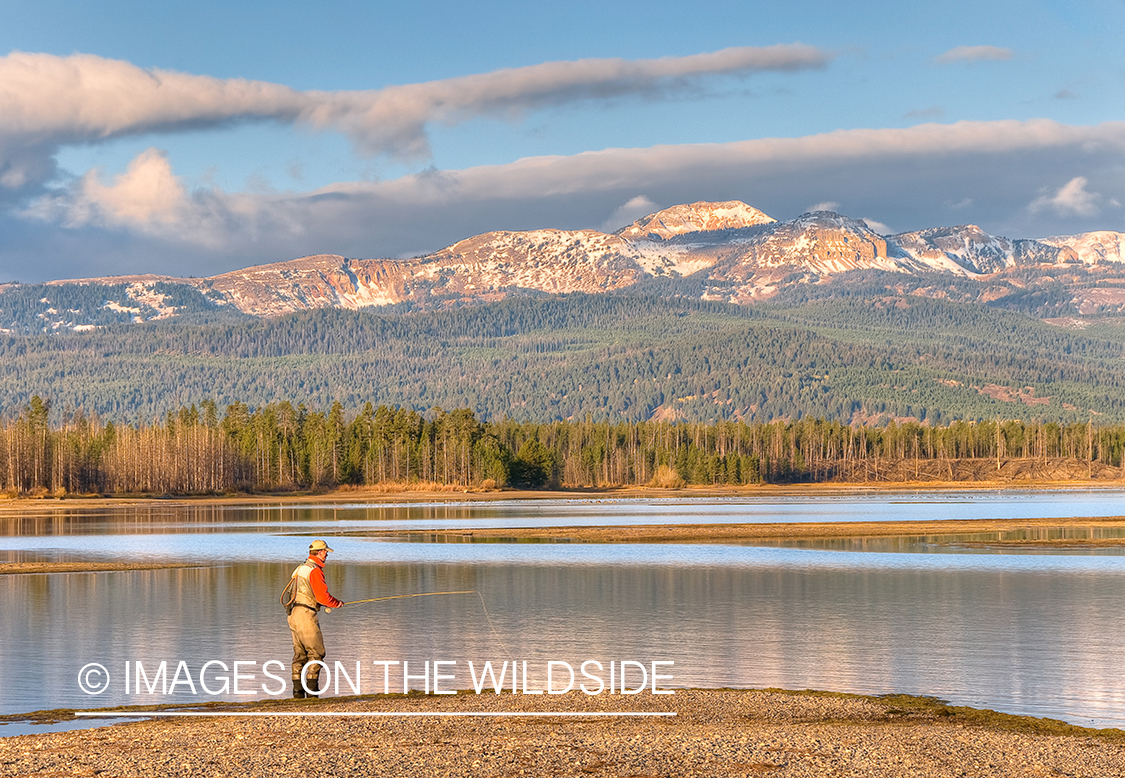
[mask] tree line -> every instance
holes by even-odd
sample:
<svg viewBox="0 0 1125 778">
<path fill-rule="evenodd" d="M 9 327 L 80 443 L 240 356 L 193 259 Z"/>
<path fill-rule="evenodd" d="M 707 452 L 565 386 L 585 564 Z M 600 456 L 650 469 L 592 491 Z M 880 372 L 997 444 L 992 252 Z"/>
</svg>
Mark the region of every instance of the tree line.
<svg viewBox="0 0 1125 778">
<path fill-rule="evenodd" d="M 912 422 L 862 426 L 821 419 L 751 423 L 724 420 L 716 423 L 569 421 L 538 423 L 510 420 L 480 421 L 470 409 L 426 412 L 367 404 L 359 413 L 349 414 L 336 402 L 326 412 L 284 402 L 252 409 L 244 403 L 231 403 L 222 412 L 212 400 L 183 407 L 148 425 L 122 425 L 80 412 L 52 424 L 49 403 L 36 396 L 16 415 L 0 420 L 0 485 L 10 495 L 123 494 L 209 494 L 327 489 L 341 486 L 420 485 L 472 488 L 593 488 L 638 485 L 675 486 L 848 481 L 973 480 L 995 477 L 1059 478 L 1120 477 L 1124 472 L 1125 426 L 1015 420 L 959 421 L 942 426 Z"/>
</svg>

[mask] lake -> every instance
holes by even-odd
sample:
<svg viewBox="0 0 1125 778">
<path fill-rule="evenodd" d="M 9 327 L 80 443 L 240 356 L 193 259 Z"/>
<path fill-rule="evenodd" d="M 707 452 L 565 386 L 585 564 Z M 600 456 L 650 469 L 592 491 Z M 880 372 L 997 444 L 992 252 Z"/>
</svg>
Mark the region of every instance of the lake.
<svg viewBox="0 0 1125 778">
<path fill-rule="evenodd" d="M 401 663 L 409 663 L 412 689 L 431 683 L 425 662 L 448 662 L 446 688 L 470 689 L 484 663 L 527 662 L 529 689 L 544 688 L 546 663 L 590 664 L 596 677 L 629 661 L 631 689 L 661 661 L 662 687 L 761 687 L 933 695 L 952 702 L 1100 727 L 1125 727 L 1125 679 L 1118 669 L 1125 598 L 1125 548 L 992 549 L 914 539 L 849 545 L 845 542 L 767 545 L 420 542 L 346 536 L 367 530 L 690 523 L 933 520 L 977 518 L 1052 518 L 1120 515 L 1124 491 L 1110 489 L 1083 491 L 924 492 L 688 499 L 589 499 L 311 506 L 166 504 L 70 509 L 49 504 L 18 517 L 0 518 L 0 561 L 165 561 L 198 564 L 194 568 L 127 572 L 0 576 L 0 649 L 21 692 L 0 697 L 0 715 L 41 709 L 262 698 L 279 686 L 265 671 L 288 678 L 292 644 L 278 596 L 313 534 L 334 547 L 326 572 L 330 590 L 344 600 L 444 591 L 472 592 L 353 605 L 321 617 L 330 667 L 338 660 L 351 675 L 359 661 L 362 693 L 403 690 Z M 91 696 L 80 689 L 79 672 L 92 662 L 103 665 L 110 677 L 107 691 Z M 174 688 L 136 688 L 138 662 L 151 683 L 161 662 Z M 239 695 L 229 688 L 236 660 L 244 676 Z"/>
</svg>

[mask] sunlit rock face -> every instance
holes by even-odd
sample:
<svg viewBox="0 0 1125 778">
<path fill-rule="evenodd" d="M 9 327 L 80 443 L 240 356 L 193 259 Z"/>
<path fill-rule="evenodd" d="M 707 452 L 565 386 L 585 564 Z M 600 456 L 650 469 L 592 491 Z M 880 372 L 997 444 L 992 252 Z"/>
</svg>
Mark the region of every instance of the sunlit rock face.
<svg viewBox="0 0 1125 778">
<path fill-rule="evenodd" d="M 618 231 L 618 235 L 630 241 L 645 240 L 667 240 L 674 237 L 691 233 L 709 232 L 738 229 L 777 222 L 774 218 L 740 201 L 700 202 L 675 206 L 649 215 Z"/>
<path fill-rule="evenodd" d="M 915 260 L 934 269 L 970 276 L 994 273 L 1019 265 L 1052 264 L 1075 261 L 1077 256 L 1073 249 L 1063 244 L 1049 244 L 1045 241 L 1025 240 L 1013 240 L 988 234 L 974 224 L 954 227 L 935 228 L 895 235 L 891 239 Z"/>
<path fill-rule="evenodd" d="M 170 317 L 209 306 L 261 317 L 327 307 L 354 309 L 405 303 L 420 311 L 517 295 L 614 292 L 653 278 L 692 278 L 702 298 L 747 304 L 802 285 L 828 286 L 853 270 L 886 273 L 892 287 L 896 278 L 925 278 L 925 285 L 912 293 L 966 300 L 950 284 L 971 280 L 983 284 L 974 300 L 987 303 L 1037 283 L 1061 284 L 1080 312 L 1103 312 L 1125 307 L 1125 296 L 1111 294 L 1091 280 L 1125 275 L 1125 235 L 1104 231 L 1031 240 L 993 236 L 974 225 L 933 228 L 887 236 L 875 233 L 865 222 L 827 211 L 814 211 L 780 222 L 743 201 L 684 203 L 653 213 L 612 234 L 591 230 L 546 229 L 490 232 L 468 238 L 429 255 L 410 259 L 351 259 L 335 255 L 319 255 L 243 269 L 203 279 L 137 276 L 50 282 L 49 287 L 105 285 L 116 289 L 113 299 L 93 300 L 62 311 L 47 292 L 39 301 L 21 301 L 20 306 L 40 305 L 15 331 L 89 330 L 110 316 L 137 322 Z M 6 295 L 20 295 L 21 284 L 0 286 L 0 319 Z M 15 326 L 3 319 L 0 331 Z"/>
<path fill-rule="evenodd" d="M 1095 231 L 1071 236 L 1056 236 L 1040 239 L 1041 243 L 1074 251 L 1077 261 L 1087 265 L 1098 265 L 1104 263 L 1125 263 L 1125 234 L 1111 231 Z"/>
</svg>

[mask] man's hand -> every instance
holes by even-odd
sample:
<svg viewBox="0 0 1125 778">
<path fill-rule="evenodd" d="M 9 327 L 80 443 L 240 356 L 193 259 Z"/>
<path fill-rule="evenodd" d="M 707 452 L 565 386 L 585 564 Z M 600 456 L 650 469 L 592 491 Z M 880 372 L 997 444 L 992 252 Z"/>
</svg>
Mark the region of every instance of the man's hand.
<svg viewBox="0 0 1125 778">
<path fill-rule="evenodd" d="M 331 613 L 333 610 L 333 608 L 327 607 L 325 607 L 325 613 Z"/>
</svg>

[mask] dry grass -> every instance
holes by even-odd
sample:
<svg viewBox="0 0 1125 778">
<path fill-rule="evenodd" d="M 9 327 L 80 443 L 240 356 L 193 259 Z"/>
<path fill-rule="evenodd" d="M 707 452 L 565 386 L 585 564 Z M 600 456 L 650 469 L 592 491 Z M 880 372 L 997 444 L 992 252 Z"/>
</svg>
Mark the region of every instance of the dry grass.
<svg viewBox="0 0 1125 778">
<path fill-rule="evenodd" d="M 661 465 L 648 485 L 654 488 L 665 489 L 680 489 L 684 487 L 686 482 L 684 480 L 674 468 L 668 465 Z"/>
</svg>

